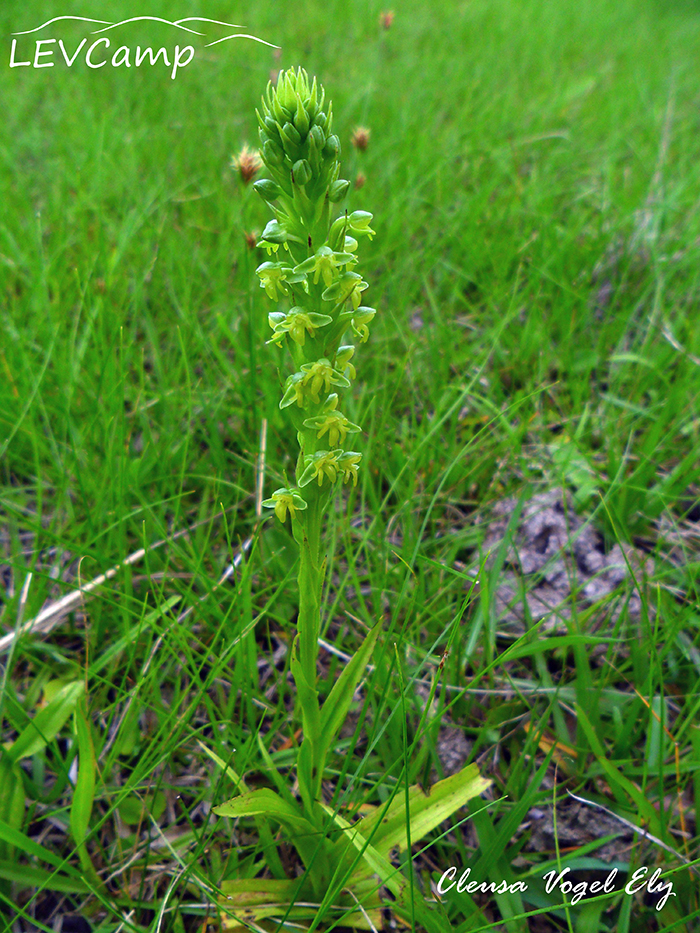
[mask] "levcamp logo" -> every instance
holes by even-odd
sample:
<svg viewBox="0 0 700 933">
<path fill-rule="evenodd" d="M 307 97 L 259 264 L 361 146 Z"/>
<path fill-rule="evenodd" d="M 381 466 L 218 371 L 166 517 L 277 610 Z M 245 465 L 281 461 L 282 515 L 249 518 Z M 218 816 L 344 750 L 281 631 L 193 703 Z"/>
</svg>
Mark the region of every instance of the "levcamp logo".
<svg viewBox="0 0 700 933">
<path fill-rule="evenodd" d="M 208 37 L 200 28 L 224 27 L 224 31 L 243 28 L 242 26 L 200 17 L 188 17 L 175 22 L 152 16 L 137 16 L 116 23 L 77 16 L 58 16 L 35 28 L 13 33 L 8 67 L 42 69 L 58 65 L 70 68 L 84 64 L 88 69 L 95 70 L 107 67 L 127 69 L 158 65 L 168 67 L 172 79 L 196 58 L 195 44 L 179 45 L 183 41 L 195 42 L 191 37 Z M 160 45 L 154 52 L 153 45 L 117 44 L 126 35 L 139 39 L 145 21 L 162 24 L 177 31 L 178 44 Z M 236 39 L 247 39 L 275 48 L 280 47 L 250 34 L 235 32 L 205 43 L 205 48 Z M 58 31 L 65 31 L 68 24 L 64 21 L 74 21 L 100 27 L 89 30 L 88 35 L 76 35 L 72 40 L 63 35 L 58 38 Z M 40 38 L 35 34 L 51 30 L 55 35 Z M 184 24 L 198 24 L 198 29 Z"/>
</svg>

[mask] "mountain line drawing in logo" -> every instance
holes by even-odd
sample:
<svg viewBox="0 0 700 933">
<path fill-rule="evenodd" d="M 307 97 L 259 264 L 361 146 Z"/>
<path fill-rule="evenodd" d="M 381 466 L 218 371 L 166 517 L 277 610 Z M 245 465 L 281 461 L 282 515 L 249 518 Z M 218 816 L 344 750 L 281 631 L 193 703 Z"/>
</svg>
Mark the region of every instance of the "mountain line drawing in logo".
<svg viewBox="0 0 700 933">
<path fill-rule="evenodd" d="M 234 24 L 203 17 L 192 16 L 173 21 L 150 15 L 132 17 L 116 23 L 97 19 L 73 15 L 66 15 L 52 18 L 35 28 L 12 33 L 13 36 L 28 35 L 37 32 L 54 23 L 65 20 L 80 21 L 98 25 L 102 28 L 92 30 L 92 34 L 100 34 L 131 23 L 146 21 L 158 22 L 195 35 L 206 36 L 206 34 L 184 25 L 186 23 L 208 23 L 237 29 L 244 28 L 239 24 Z M 252 40 L 272 48 L 280 47 L 251 34 L 235 33 L 206 43 L 205 48 L 232 39 L 240 38 Z"/>
</svg>

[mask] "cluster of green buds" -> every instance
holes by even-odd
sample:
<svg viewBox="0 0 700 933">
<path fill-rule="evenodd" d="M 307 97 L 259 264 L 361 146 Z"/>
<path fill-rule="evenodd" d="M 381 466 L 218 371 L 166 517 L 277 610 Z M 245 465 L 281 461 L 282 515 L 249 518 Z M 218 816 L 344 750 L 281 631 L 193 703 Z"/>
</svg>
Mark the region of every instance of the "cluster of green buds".
<svg viewBox="0 0 700 933">
<path fill-rule="evenodd" d="M 286 307 L 268 315 L 272 334 L 269 342 L 289 349 L 294 367 L 284 383 L 280 407 L 288 412 L 296 430 L 300 449 L 294 486 L 279 488 L 262 504 L 273 509 L 282 522 L 289 512 L 296 526 L 298 518 L 317 541 L 319 518 L 337 481 L 356 483 L 361 454 L 348 448 L 348 437 L 362 430 L 340 410 L 340 394 L 356 376 L 351 360 L 356 347 L 344 341 L 349 333 L 363 342 L 369 337 L 368 326 L 377 312 L 362 303 L 362 294 L 368 286 L 356 270 L 358 239 L 375 233 L 369 225 L 373 215 L 362 211 L 333 213 L 349 189 L 349 181 L 339 178 L 340 141 L 332 131 L 331 103 L 324 109 L 324 92 L 314 79 L 310 86 L 304 69 L 281 71 L 275 88 L 269 83 L 259 118 L 262 159 L 270 177 L 256 182 L 254 188 L 271 207 L 275 216 L 266 226 L 259 243 L 271 257 L 255 270 L 268 297 Z"/>
</svg>

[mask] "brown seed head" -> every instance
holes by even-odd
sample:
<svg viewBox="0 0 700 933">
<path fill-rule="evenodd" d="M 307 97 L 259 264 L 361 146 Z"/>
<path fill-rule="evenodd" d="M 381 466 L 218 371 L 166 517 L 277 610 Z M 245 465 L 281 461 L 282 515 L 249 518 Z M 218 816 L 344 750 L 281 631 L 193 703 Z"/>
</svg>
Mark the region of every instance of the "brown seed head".
<svg viewBox="0 0 700 933">
<path fill-rule="evenodd" d="M 395 16 L 395 12 L 390 10 L 388 11 L 384 11 L 380 13 L 380 24 L 386 31 L 392 26 Z"/>
<path fill-rule="evenodd" d="M 364 151 L 367 149 L 370 137 L 370 129 L 362 126 L 358 126 L 352 131 L 351 138 L 351 143 L 358 151 Z"/>
<path fill-rule="evenodd" d="M 355 189 L 359 189 L 363 187 L 366 181 L 365 175 L 361 173 L 358 173 L 355 180 L 354 185 Z"/>
<path fill-rule="evenodd" d="M 232 157 L 231 166 L 239 175 L 242 181 L 247 185 L 255 176 L 262 166 L 262 162 L 259 154 L 257 150 L 252 150 L 245 144 L 236 156 Z"/>
<path fill-rule="evenodd" d="M 252 250 L 256 248 L 257 242 L 257 236 L 255 232 L 244 232 L 244 235 L 248 249 Z"/>
</svg>

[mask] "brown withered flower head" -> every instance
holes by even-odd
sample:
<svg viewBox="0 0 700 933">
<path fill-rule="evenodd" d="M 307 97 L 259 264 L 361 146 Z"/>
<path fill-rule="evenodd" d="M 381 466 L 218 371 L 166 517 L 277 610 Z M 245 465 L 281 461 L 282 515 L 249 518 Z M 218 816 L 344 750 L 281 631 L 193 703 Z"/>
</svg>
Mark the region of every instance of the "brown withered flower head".
<svg viewBox="0 0 700 933">
<path fill-rule="evenodd" d="M 386 31 L 392 26 L 395 16 L 395 12 L 390 10 L 388 11 L 384 11 L 380 13 L 380 24 Z"/>
<path fill-rule="evenodd" d="M 249 184 L 263 165 L 257 150 L 252 150 L 245 143 L 238 154 L 232 157 L 231 166 L 239 175 L 244 184 Z"/>
<path fill-rule="evenodd" d="M 359 126 L 352 131 L 351 138 L 351 143 L 353 147 L 360 151 L 365 151 L 368 147 L 370 136 L 370 128 Z"/>
<path fill-rule="evenodd" d="M 366 181 L 365 175 L 361 173 L 358 173 L 355 180 L 354 185 L 354 189 L 359 189 L 363 187 Z"/>
</svg>

